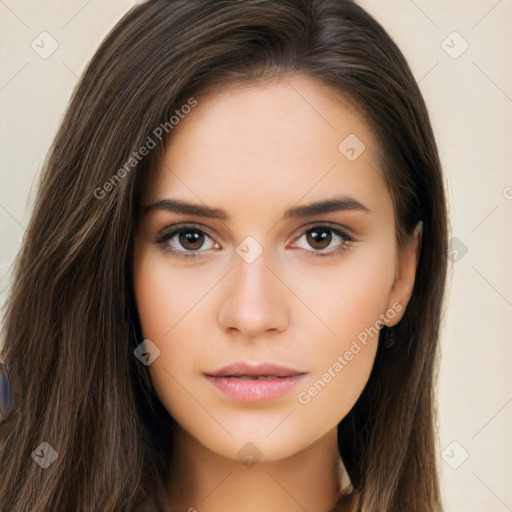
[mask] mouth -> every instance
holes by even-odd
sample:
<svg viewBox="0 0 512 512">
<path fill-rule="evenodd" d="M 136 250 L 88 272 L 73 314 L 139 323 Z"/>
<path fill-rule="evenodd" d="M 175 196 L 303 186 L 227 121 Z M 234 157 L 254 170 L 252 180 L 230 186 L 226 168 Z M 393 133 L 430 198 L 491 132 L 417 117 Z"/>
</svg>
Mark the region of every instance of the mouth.
<svg viewBox="0 0 512 512">
<path fill-rule="evenodd" d="M 235 378 L 241 380 L 265 380 L 272 379 L 287 378 L 289 377 L 281 376 L 259 375 L 259 376 L 237 375 L 227 375 L 220 377 L 227 378 Z"/>
<path fill-rule="evenodd" d="M 305 373 L 289 367 L 266 362 L 260 363 L 251 363 L 242 361 L 230 364 L 206 375 L 214 377 L 255 378 L 277 378 L 290 377 Z"/>
<path fill-rule="evenodd" d="M 278 399 L 292 390 L 307 373 L 295 369 L 270 363 L 252 364 L 241 362 L 229 365 L 211 373 L 206 373 L 205 376 L 209 382 L 231 400 L 242 402 L 252 402 Z"/>
</svg>

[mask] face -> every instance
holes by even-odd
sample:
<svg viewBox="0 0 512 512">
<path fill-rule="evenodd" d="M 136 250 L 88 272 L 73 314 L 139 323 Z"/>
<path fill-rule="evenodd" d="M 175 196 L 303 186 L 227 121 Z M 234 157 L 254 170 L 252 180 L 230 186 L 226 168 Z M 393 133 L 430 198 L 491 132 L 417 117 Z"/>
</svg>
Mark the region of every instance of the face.
<svg viewBox="0 0 512 512">
<path fill-rule="evenodd" d="M 148 368 L 160 400 L 186 434 L 209 449 L 233 460 L 241 457 L 240 449 L 252 442 L 262 460 L 276 460 L 299 452 L 331 433 L 356 402 L 368 379 L 376 353 L 379 326 L 396 324 L 402 316 L 414 282 L 415 251 L 397 249 L 392 201 L 379 170 L 376 143 L 360 112 L 343 97 L 310 78 L 294 77 L 252 87 L 238 88 L 197 98 L 198 105 L 175 126 L 163 163 L 148 186 L 143 202 L 150 206 L 138 225 L 134 258 L 134 290 L 144 338 L 149 339 L 160 352 Z"/>
</svg>

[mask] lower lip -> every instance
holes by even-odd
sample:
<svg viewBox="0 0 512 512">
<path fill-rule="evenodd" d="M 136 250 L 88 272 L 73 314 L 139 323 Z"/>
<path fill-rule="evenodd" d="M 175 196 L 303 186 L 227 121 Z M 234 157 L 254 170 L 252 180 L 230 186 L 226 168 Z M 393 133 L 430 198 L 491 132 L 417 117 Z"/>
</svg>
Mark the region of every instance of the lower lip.
<svg viewBox="0 0 512 512">
<path fill-rule="evenodd" d="M 229 398 L 236 401 L 245 402 L 253 402 L 273 400 L 282 397 L 293 389 L 306 374 L 300 374 L 288 377 L 280 377 L 263 380 L 243 380 L 232 377 L 220 377 L 206 376 L 209 381 Z"/>
</svg>

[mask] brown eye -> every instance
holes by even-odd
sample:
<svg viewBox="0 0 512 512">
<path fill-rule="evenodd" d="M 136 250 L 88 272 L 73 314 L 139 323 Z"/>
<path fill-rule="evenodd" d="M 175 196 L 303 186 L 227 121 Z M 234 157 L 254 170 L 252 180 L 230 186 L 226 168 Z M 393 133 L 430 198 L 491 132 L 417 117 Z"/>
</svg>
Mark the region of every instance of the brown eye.
<svg viewBox="0 0 512 512">
<path fill-rule="evenodd" d="M 204 242 L 204 234 L 198 230 L 192 229 L 187 229 L 179 232 L 178 240 L 182 247 L 189 250 L 196 250 L 200 249 Z"/>
<path fill-rule="evenodd" d="M 345 251 L 351 242 L 355 241 L 353 237 L 343 230 L 327 225 L 313 227 L 301 233 L 297 240 L 305 238 L 306 244 L 297 244 L 297 247 L 305 250 L 314 256 L 331 256 L 338 255 Z"/>
<path fill-rule="evenodd" d="M 310 246 L 315 249 L 320 250 L 324 249 L 328 247 L 332 239 L 332 235 L 329 230 L 320 228 L 316 228 L 307 232 L 307 241 Z"/>
<path fill-rule="evenodd" d="M 163 230 L 155 239 L 155 243 L 163 245 L 165 251 L 173 255 L 187 257 L 193 257 L 200 256 L 205 250 L 214 248 L 218 249 L 221 246 L 213 240 L 211 236 L 202 229 L 193 225 L 178 225 L 171 226 Z"/>
</svg>

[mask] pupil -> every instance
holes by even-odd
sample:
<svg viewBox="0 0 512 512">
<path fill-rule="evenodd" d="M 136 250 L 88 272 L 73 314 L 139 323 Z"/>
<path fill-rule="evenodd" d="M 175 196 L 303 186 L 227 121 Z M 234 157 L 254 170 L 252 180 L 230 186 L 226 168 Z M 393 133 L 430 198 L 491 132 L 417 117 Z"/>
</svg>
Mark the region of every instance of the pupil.
<svg viewBox="0 0 512 512">
<path fill-rule="evenodd" d="M 328 246 L 331 240 L 331 236 L 329 231 L 320 229 L 317 229 L 308 233 L 308 243 L 314 248 L 319 249 L 323 249 Z M 320 246 L 315 245 L 320 242 Z"/>
</svg>

